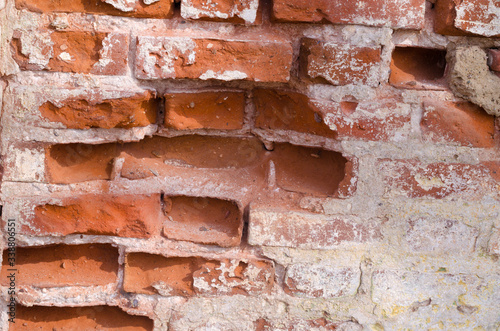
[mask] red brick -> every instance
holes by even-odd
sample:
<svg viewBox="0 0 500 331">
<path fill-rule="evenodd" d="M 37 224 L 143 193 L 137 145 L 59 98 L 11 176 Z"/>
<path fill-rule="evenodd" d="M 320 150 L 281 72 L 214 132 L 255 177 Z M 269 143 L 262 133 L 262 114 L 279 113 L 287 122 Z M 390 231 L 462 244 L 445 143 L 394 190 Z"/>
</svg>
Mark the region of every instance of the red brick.
<svg viewBox="0 0 500 331">
<path fill-rule="evenodd" d="M 50 40 L 45 40 L 40 37 L 41 56 L 45 56 L 48 60 L 48 64 L 33 64 L 33 55 L 23 49 L 31 46 L 23 44 L 23 34 L 29 32 L 15 32 L 12 42 L 15 51 L 14 58 L 20 67 L 25 70 L 36 70 L 45 69 L 50 71 L 54 71 L 108 75 L 123 75 L 127 72 L 128 60 L 128 36 L 124 34 L 96 32 L 72 31 L 55 31 L 50 33 Z"/>
<path fill-rule="evenodd" d="M 41 247 L 18 247 L 16 251 L 16 268 L 19 276 L 16 280 L 18 286 L 49 287 L 80 286 L 92 286 L 113 284 L 117 281 L 118 263 L 118 249 L 109 245 L 99 244 L 91 244 L 89 245 L 61 245 Z M 6 284 L 8 272 L 7 269 L 8 262 L 7 257 L 7 251 L 4 251 L 2 274 L 2 284 Z"/>
<path fill-rule="evenodd" d="M 301 55 L 301 64 L 302 70 L 309 78 L 327 82 L 334 85 L 361 84 L 367 84 L 371 86 L 378 86 L 379 82 L 379 67 L 381 59 L 381 49 L 378 47 L 373 48 L 369 47 L 356 47 L 348 45 L 340 45 L 328 42 L 307 38 L 302 40 Z"/>
<path fill-rule="evenodd" d="M 196 19 L 220 21 L 226 21 L 230 22 L 251 24 L 256 23 L 258 14 L 259 0 L 241 0 L 236 2 L 233 0 L 220 0 L 216 2 L 213 2 L 209 0 L 181 0 L 181 16 L 186 19 Z"/>
<path fill-rule="evenodd" d="M 424 101 L 424 107 L 425 111 L 421 123 L 421 127 L 424 138 L 436 142 L 446 142 L 457 143 L 463 146 L 490 148 L 496 146 L 495 135 L 495 120 L 494 116 L 488 114 L 478 106 L 467 102 L 452 102 L 428 99 Z"/>
<path fill-rule="evenodd" d="M 348 161 L 341 153 L 315 148 L 303 147 L 284 143 L 282 144 L 276 144 L 272 153 L 272 159 L 275 165 L 276 175 L 276 182 L 279 187 L 287 191 L 298 192 L 321 196 L 334 196 L 338 191 L 346 176 L 346 165 Z"/>
<path fill-rule="evenodd" d="M 333 138 L 336 138 L 337 133 L 329 128 L 324 122 L 322 113 L 311 104 L 309 98 L 303 94 L 278 90 L 262 89 L 257 89 L 253 91 L 255 105 L 257 114 L 255 126 L 262 129 L 271 129 L 290 130 Z"/>
<path fill-rule="evenodd" d="M 390 69 L 389 83 L 396 87 L 408 89 L 445 89 L 446 85 L 444 76 L 446 63 L 446 51 L 437 49 L 430 49 L 418 47 L 396 47 L 392 54 Z"/>
<path fill-rule="evenodd" d="M 146 317 L 129 315 L 117 307 L 103 306 L 69 307 L 56 307 L 38 306 L 26 307 L 18 305 L 16 311 L 16 322 L 10 326 L 9 330 L 23 330 L 27 331 L 36 330 L 114 330 L 141 331 L 153 331 L 153 321 Z"/>
<path fill-rule="evenodd" d="M 131 253 L 127 255 L 124 274 L 124 290 L 128 292 L 148 294 L 160 294 L 166 296 L 218 295 L 232 295 L 236 294 L 251 295 L 269 292 L 274 283 L 274 267 L 270 262 L 259 260 L 209 260 L 198 257 L 171 257 L 167 258 L 162 256 L 143 253 Z"/>
<path fill-rule="evenodd" d="M 179 162 L 196 167 L 203 168 L 252 168 L 252 171 L 260 174 L 261 170 L 251 167 L 263 163 L 264 149 L 259 139 L 202 136 L 192 135 L 172 138 L 157 137 L 146 138 L 139 142 L 122 144 L 118 143 L 112 143 L 96 145 L 78 144 L 61 144 L 50 146 L 46 149 L 45 155 L 46 165 L 46 181 L 53 183 L 70 183 L 94 180 L 111 180 L 113 165 L 117 158 L 122 158 L 124 162 L 123 166 L 119 172 L 119 176 L 130 179 L 139 179 L 154 176 L 171 176 L 172 163 L 179 164 Z"/>
<path fill-rule="evenodd" d="M 131 195 L 114 196 L 108 195 L 85 195 L 78 197 L 65 199 L 61 204 L 48 204 L 35 207 L 35 219 L 30 220 L 28 225 L 23 228 L 23 233 L 40 235 L 63 236 L 70 234 L 108 235 L 112 236 L 142 238 L 148 238 L 160 234 L 161 224 L 161 215 L 160 194 L 154 194 L 149 196 Z"/>
<path fill-rule="evenodd" d="M 400 161 L 394 161 L 382 160 L 379 164 L 385 173 L 385 180 L 387 184 L 386 193 L 392 192 L 397 195 L 402 194 L 410 198 L 428 197 L 431 198 L 442 198 L 450 196 L 463 196 L 472 199 L 490 192 L 498 192 L 498 179 L 494 177 L 499 175 L 493 173 L 495 164 L 498 170 L 498 163 L 472 165 L 452 163 L 439 163 L 423 164 L 417 161 L 412 160 Z"/>
<path fill-rule="evenodd" d="M 488 59 L 490 70 L 498 72 L 500 72 L 500 49 L 489 49 L 488 52 Z"/>
<path fill-rule="evenodd" d="M 251 208 L 249 218 L 249 244 L 255 245 L 293 247 L 305 249 L 334 249 L 343 244 L 357 244 L 379 240 L 382 236 L 380 230 L 380 226 L 372 221 L 362 223 L 350 218 L 329 217 L 312 214 L 297 213 L 291 212 L 277 212 L 269 210 L 256 208 Z"/>
<path fill-rule="evenodd" d="M 437 218 L 428 218 L 421 217 L 408 220 L 408 227 L 406 231 L 405 238 L 409 246 L 410 252 L 429 252 L 437 254 L 454 254 L 458 253 L 467 254 L 474 252 L 478 231 L 476 228 L 470 227 L 456 220 Z"/>
<path fill-rule="evenodd" d="M 287 268 L 284 282 L 285 284 L 285 291 L 289 294 L 295 296 L 311 298 L 335 298 L 355 295 L 360 284 L 361 273 L 359 268 L 335 267 L 328 265 L 293 264 Z"/>
<path fill-rule="evenodd" d="M 292 61 L 292 48 L 289 42 L 273 40 L 243 41 L 181 37 L 157 36 L 139 36 L 137 40 L 136 67 L 136 78 L 143 79 L 184 78 L 205 80 L 212 79 L 225 81 L 238 80 L 247 80 L 269 82 L 285 82 L 289 80 Z"/>
<path fill-rule="evenodd" d="M 16 8 L 21 9 L 25 9 L 36 12 L 48 13 L 57 12 L 79 12 L 95 14 L 122 16 L 138 17 L 145 18 L 169 18 L 173 16 L 173 0 L 159 0 L 147 6 L 143 1 L 136 0 L 134 5 L 129 6 L 130 11 L 123 11 L 116 8 L 111 4 L 113 0 L 110 1 L 98 0 L 16 0 Z M 117 3 L 119 1 L 113 1 Z"/>
<path fill-rule="evenodd" d="M 163 235 L 170 239 L 183 240 L 206 244 L 214 244 L 225 247 L 236 246 L 240 244 L 243 226 L 242 213 L 237 204 L 231 201 L 211 198 L 206 198 L 179 196 L 163 197 L 163 210 L 167 218 L 164 222 Z"/>
<path fill-rule="evenodd" d="M 53 122 L 59 122 L 64 124 L 67 128 L 74 129 L 103 128 L 128 128 L 145 126 L 156 123 L 157 101 L 154 93 L 147 91 L 142 93 L 138 93 L 130 97 L 114 99 L 108 99 L 96 103 L 90 102 L 84 99 L 65 99 L 60 107 L 49 101 L 43 104 L 39 109 L 42 116 Z"/>
<path fill-rule="evenodd" d="M 165 95 L 166 102 L 165 103 L 165 126 L 179 130 L 206 129 L 236 130 L 242 128 L 245 114 L 245 94 L 240 92 L 201 92 L 199 93 L 171 93 Z"/>
<path fill-rule="evenodd" d="M 500 36 L 500 28 L 497 23 L 500 18 L 500 4 L 498 1 L 484 0 L 462 0 L 456 4 L 456 18 L 453 24 L 460 30 L 488 37 Z"/>
<path fill-rule="evenodd" d="M 355 24 L 375 26 L 389 26 L 394 28 L 413 29 L 422 29 L 424 24 L 425 0 L 411 0 L 404 3 L 396 0 L 373 0 L 363 1 L 359 0 L 345 1 L 315 0 L 308 1 L 298 0 L 273 0 L 273 14 L 274 18 L 280 21 L 291 22 L 314 22 L 316 23 L 329 22 L 337 24 Z"/>
<path fill-rule="evenodd" d="M 500 35 L 500 30 L 495 22 L 498 18 L 498 14 L 495 13 L 500 6 L 498 3 L 487 0 L 437 0 L 435 11 L 436 12 L 434 30 L 438 33 L 446 35 L 450 35 L 459 36 L 476 34 L 490 37 Z"/>
<path fill-rule="evenodd" d="M 406 132 L 410 124 L 409 108 L 406 112 L 401 108 L 401 102 L 383 100 L 364 102 L 344 101 L 339 103 L 313 99 L 299 93 L 282 90 L 257 89 L 253 91 L 257 114 L 255 125 L 259 129 L 289 130 L 338 139 L 355 139 L 380 141 L 395 140 Z"/>
</svg>

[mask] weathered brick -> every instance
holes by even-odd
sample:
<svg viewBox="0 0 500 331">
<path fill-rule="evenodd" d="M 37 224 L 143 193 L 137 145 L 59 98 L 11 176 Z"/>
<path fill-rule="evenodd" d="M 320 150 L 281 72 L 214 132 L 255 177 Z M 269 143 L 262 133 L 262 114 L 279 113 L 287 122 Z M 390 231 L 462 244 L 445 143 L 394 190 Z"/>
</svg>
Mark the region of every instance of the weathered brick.
<svg viewBox="0 0 500 331">
<path fill-rule="evenodd" d="M 427 99 L 423 103 L 425 111 L 421 121 L 421 127 L 424 138 L 436 142 L 446 142 L 457 143 L 464 146 L 490 148 L 496 146 L 495 133 L 495 117 L 486 113 L 483 109 L 471 103 L 465 102 L 452 102 Z"/>
<path fill-rule="evenodd" d="M 304 1 L 300 0 L 273 0 L 273 17 L 279 21 L 292 22 L 329 22 L 339 24 L 356 24 L 374 26 L 389 26 L 394 28 L 413 29 L 422 29 L 424 24 L 425 0 L 409 0 L 404 2 L 395 0 L 365 0 L 341 1 L 319 0 Z"/>
<path fill-rule="evenodd" d="M 391 70 L 389 80 L 390 84 L 396 87 L 408 89 L 445 89 L 446 84 L 444 76 L 446 64 L 446 51 L 437 49 L 433 49 L 418 47 L 396 47 L 392 54 L 390 69 Z"/>
<path fill-rule="evenodd" d="M 40 106 L 39 110 L 42 116 L 53 122 L 59 122 L 64 124 L 67 128 L 74 129 L 103 128 L 128 128 L 145 126 L 156 123 L 157 101 L 154 94 L 150 90 L 128 97 L 113 99 L 108 99 L 96 103 L 88 101 L 84 99 L 67 99 L 57 104 L 49 101 Z"/>
<path fill-rule="evenodd" d="M 16 8 L 21 9 L 25 9 L 36 12 L 48 13 L 57 12 L 80 12 L 106 15 L 125 16 L 147 18 L 169 18 L 173 16 L 173 0 L 142 1 L 138 0 L 118 1 L 120 0 L 94 0 L 90 1 L 86 0 L 16 0 Z"/>
<path fill-rule="evenodd" d="M 380 47 L 358 47 L 347 45 L 343 45 L 307 38 L 302 39 L 301 54 L 301 64 L 302 70 L 309 78 L 322 80 L 334 85 L 361 84 L 366 84 L 372 86 L 378 86 L 380 78 L 380 71 L 381 51 Z"/>
<path fill-rule="evenodd" d="M 302 248 L 303 249 L 334 249 L 342 245 L 353 245 L 376 241 L 382 238 L 379 224 L 374 221 L 359 222 L 350 218 L 328 217 L 320 215 L 294 212 L 278 212 L 266 209 L 250 208 L 249 221 L 249 235 L 248 240 L 251 245 L 278 246 Z"/>
<path fill-rule="evenodd" d="M 299 93 L 279 90 L 261 89 L 256 89 L 253 92 L 257 114 L 255 126 L 262 129 L 275 129 L 290 130 L 318 135 L 333 138 L 337 137 L 337 133 L 329 128 L 324 122 L 322 113 L 312 104 L 307 96 Z"/>
<path fill-rule="evenodd" d="M 268 82 L 285 82 L 289 80 L 292 61 L 292 48 L 290 43 L 285 41 L 269 40 L 250 41 L 224 40 L 212 38 L 203 39 L 199 38 L 160 36 L 139 36 L 137 40 L 136 69 L 135 73 L 137 78 L 144 79 L 183 78 L 206 80 L 211 79 L 226 81 L 239 80 L 248 80 Z"/>
<path fill-rule="evenodd" d="M 361 272 L 359 268 L 339 267 L 335 267 L 328 265 L 310 264 L 295 264 L 287 267 L 285 278 L 285 291 L 292 295 L 302 297 L 316 298 L 320 297 L 325 298 L 335 298 L 355 295 L 360 284 Z"/>
<path fill-rule="evenodd" d="M 19 275 L 23 275 L 16 280 L 18 285 L 25 286 L 44 287 L 87 286 L 106 285 L 115 283 L 117 280 L 118 266 L 118 250 L 110 245 L 98 244 L 92 244 L 88 245 L 60 245 L 40 247 L 18 247 L 16 251 L 16 268 Z M 8 273 L 7 269 L 8 263 L 7 255 L 8 251 L 4 251 L 2 274 L 2 285 L 6 283 Z"/>
<path fill-rule="evenodd" d="M 472 253 L 475 249 L 476 240 L 479 232 L 476 228 L 470 227 L 456 220 L 423 217 L 419 217 L 408 220 L 408 227 L 406 231 L 405 238 L 411 251 L 422 252 L 430 252 L 438 254 L 453 254 L 458 253 L 467 254 Z"/>
<path fill-rule="evenodd" d="M 167 258 L 162 256 L 143 253 L 129 253 L 126 258 L 124 277 L 124 290 L 128 292 L 150 294 L 160 294 L 166 296 L 217 295 L 232 295 L 236 294 L 251 295 L 269 292 L 274 283 L 274 267 L 270 262 L 259 260 L 209 260 L 197 257 L 171 257 Z"/>
<path fill-rule="evenodd" d="M 215 137 L 191 135 L 171 138 L 158 137 L 146 138 L 139 142 L 122 144 L 118 143 L 112 143 L 95 145 L 85 144 L 58 144 L 47 147 L 45 152 L 46 168 L 46 181 L 53 183 L 70 183 L 94 180 L 107 180 L 112 179 L 113 170 L 115 175 L 130 179 L 140 179 L 155 176 L 169 176 L 172 168 L 181 163 L 200 168 L 244 168 L 254 166 L 263 162 L 264 148 L 259 139 L 251 138 Z"/>
<path fill-rule="evenodd" d="M 74 31 L 56 31 L 44 33 L 40 32 L 18 32 L 14 33 L 12 42 L 14 50 L 14 58 L 20 67 L 25 70 L 43 70 L 82 73 L 87 73 L 105 75 L 122 75 L 127 72 L 128 54 L 128 35 L 117 33 Z M 35 42 L 38 46 L 33 48 L 31 43 Z"/>
<path fill-rule="evenodd" d="M 365 102 L 343 101 L 339 103 L 322 100 L 311 99 L 300 93 L 283 90 L 257 89 L 253 91 L 257 114 L 255 125 L 259 129 L 290 130 L 343 140 L 348 139 L 374 140 L 379 141 L 398 140 L 410 130 L 410 109 L 408 105 L 392 100 L 382 100 Z"/>
<path fill-rule="evenodd" d="M 179 130 L 206 129 L 237 130 L 242 128 L 245 114 L 245 94 L 241 92 L 200 92 L 198 93 L 170 93 L 165 95 L 165 126 Z"/>
<path fill-rule="evenodd" d="M 460 36 L 465 35 L 470 35 L 474 34 L 491 37 L 500 35 L 500 29 L 495 22 L 499 17 L 498 10 L 500 6 L 497 2 L 486 0 L 465 0 L 461 1 L 453 0 L 437 0 L 436 6 L 435 31 L 439 34 Z"/>
<path fill-rule="evenodd" d="M 498 192 L 498 179 L 495 178 L 494 168 L 497 163 L 472 165 L 452 163 L 439 163 L 423 164 L 417 161 L 412 160 L 400 161 L 393 161 L 383 160 L 379 163 L 380 169 L 383 169 L 385 181 L 387 185 L 386 190 L 386 195 L 394 194 L 399 195 L 401 194 L 410 198 L 428 197 L 433 198 L 442 198 L 450 196 L 460 196 L 475 199 L 489 192 Z"/>
<path fill-rule="evenodd" d="M 243 226 L 243 221 L 242 214 L 236 202 L 212 198 L 206 198 L 179 196 L 163 197 L 163 210 L 166 217 L 163 227 L 163 235 L 170 239 L 184 240 L 207 244 L 216 244 L 223 247 L 236 246 L 240 244 Z"/>
<path fill-rule="evenodd" d="M 46 204 L 35 207 L 35 216 L 22 230 L 25 234 L 60 236 L 71 234 L 105 235 L 125 237 L 148 238 L 160 234 L 161 224 L 161 215 L 160 194 L 153 194 L 149 196 L 131 195 L 114 196 L 110 195 L 86 195 L 65 199 L 61 204 Z"/>
<path fill-rule="evenodd" d="M 225 0 L 214 2 L 207 0 L 181 0 L 181 16 L 186 19 L 196 19 L 222 21 L 227 21 L 237 23 L 241 23 L 252 24 L 256 22 L 258 13 L 259 1 L 257 0 L 242 0 L 238 1 L 230 0 Z"/>
<path fill-rule="evenodd" d="M 488 244 L 488 252 L 491 254 L 496 255 L 500 255 L 500 229 L 498 228 L 493 228 L 491 237 L 490 238 Z"/>
<path fill-rule="evenodd" d="M 12 324 L 9 330 L 23 330 L 27 331 L 34 330 L 116 330 L 143 331 L 149 331 L 153 330 L 153 321 L 147 317 L 129 315 L 117 307 L 103 306 L 67 307 L 57 307 L 37 306 L 27 307 L 18 305 L 16 311 L 16 322 Z"/>
</svg>

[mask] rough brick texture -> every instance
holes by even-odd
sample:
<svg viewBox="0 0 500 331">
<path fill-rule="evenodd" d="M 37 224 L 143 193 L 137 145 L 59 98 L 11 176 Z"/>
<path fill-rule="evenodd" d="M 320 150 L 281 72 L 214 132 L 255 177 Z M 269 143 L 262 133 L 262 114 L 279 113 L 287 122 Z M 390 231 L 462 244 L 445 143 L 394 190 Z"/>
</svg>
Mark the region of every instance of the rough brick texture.
<svg viewBox="0 0 500 331">
<path fill-rule="evenodd" d="M 424 17 L 424 0 L 418 0 L 399 1 L 390 0 L 376 1 L 372 0 L 366 1 L 361 0 L 332 2 L 327 0 L 316 0 L 305 2 L 298 0 L 287 1 L 285 0 L 275 0 L 273 3 L 273 12 L 274 18 L 280 21 L 305 22 L 321 22 L 326 21 L 339 24 L 358 24 L 378 26 L 391 26 L 397 28 L 417 29 L 423 27 Z"/>
<path fill-rule="evenodd" d="M 217 39 L 205 39 L 185 37 L 139 36 L 137 42 L 136 78 L 144 79 L 187 78 L 191 79 L 231 81 L 236 80 L 248 80 L 270 82 L 285 82 L 289 80 L 292 61 L 292 49 L 290 44 L 284 41 L 228 41 Z M 217 55 L 217 66 L 213 67 L 213 59 Z"/>
<path fill-rule="evenodd" d="M 0 147 L 0 211 L 3 255 L 0 286 L 0 330 L 215 330 L 298 331 L 313 330 L 498 330 L 500 326 L 500 90 L 500 4 L 490 0 L 0 0 Z"/>
</svg>

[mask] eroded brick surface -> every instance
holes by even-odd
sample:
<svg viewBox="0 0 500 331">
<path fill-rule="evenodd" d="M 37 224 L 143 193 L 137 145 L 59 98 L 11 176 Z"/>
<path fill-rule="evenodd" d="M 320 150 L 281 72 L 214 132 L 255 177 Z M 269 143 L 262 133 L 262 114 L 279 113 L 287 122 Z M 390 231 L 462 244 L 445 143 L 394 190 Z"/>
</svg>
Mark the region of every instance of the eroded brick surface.
<svg viewBox="0 0 500 331">
<path fill-rule="evenodd" d="M 91 330 L 119 330 L 142 331 L 149 331 L 153 330 L 153 321 L 147 317 L 130 315 L 121 310 L 120 308 L 107 306 L 73 307 L 56 307 L 34 306 L 31 307 L 17 306 L 16 322 L 8 330 L 75 330 L 80 329 Z"/>
<path fill-rule="evenodd" d="M 137 78 L 144 79 L 187 78 L 192 79 L 229 81 L 236 80 L 245 80 L 271 82 L 285 82 L 289 80 L 292 60 L 292 49 L 290 43 L 282 41 L 228 41 L 217 39 L 204 39 L 184 37 L 141 36 L 137 38 L 136 67 L 135 73 Z M 213 66 L 213 57 L 217 55 L 217 67 Z"/>
<path fill-rule="evenodd" d="M 110 245 L 98 244 L 92 244 L 88 245 L 58 245 L 42 247 L 35 247 L 17 248 L 16 263 L 17 273 L 22 276 L 18 278 L 17 285 L 25 286 L 44 287 L 85 286 L 92 286 L 113 284 L 117 281 L 118 265 L 118 250 Z M 2 281 L 5 286 L 8 274 L 7 267 L 7 251 L 4 251 L 2 274 Z"/>
<path fill-rule="evenodd" d="M 124 279 L 124 289 L 128 292 L 151 294 L 159 294 L 165 296 L 172 296 L 213 295 L 234 294 L 253 295 L 268 292 L 274 281 L 274 267 L 270 262 L 255 260 L 209 260 L 197 257 L 174 257 L 166 258 L 161 256 L 141 253 L 132 253 L 127 255 Z"/>
<path fill-rule="evenodd" d="M 273 3 L 273 14 L 274 18 L 280 21 L 311 22 L 320 22 L 327 21 L 332 23 L 347 24 L 357 24 L 379 26 L 389 26 L 397 28 L 418 29 L 423 28 L 424 18 L 424 0 L 418 0 L 397 1 L 391 0 L 376 1 L 372 0 L 368 1 L 340 1 L 334 2 L 326 0 L 314 0 L 306 2 L 299 0 L 275 0 Z"/>
<path fill-rule="evenodd" d="M 367 84 L 373 86 L 377 86 L 379 81 L 379 65 L 381 52 L 380 48 L 358 47 L 347 45 L 342 45 L 307 38 L 302 41 L 301 55 L 302 69 L 307 76 L 313 79 L 318 78 L 334 85 L 359 84 Z"/>
</svg>

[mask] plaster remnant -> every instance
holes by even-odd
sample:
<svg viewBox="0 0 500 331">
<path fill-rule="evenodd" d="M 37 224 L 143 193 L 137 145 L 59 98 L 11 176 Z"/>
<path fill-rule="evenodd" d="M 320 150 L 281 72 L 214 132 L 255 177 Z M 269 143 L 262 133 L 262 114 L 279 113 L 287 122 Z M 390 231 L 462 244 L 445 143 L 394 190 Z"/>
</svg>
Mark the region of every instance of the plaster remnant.
<svg viewBox="0 0 500 331">
<path fill-rule="evenodd" d="M 450 66 L 450 87 L 457 96 L 464 98 L 482 107 L 489 115 L 500 116 L 500 95 L 498 86 L 500 86 L 500 78 L 490 71 L 487 62 L 487 54 L 485 50 L 478 46 L 459 46 L 448 51 L 447 60 Z"/>
<path fill-rule="evenodd" d="M 204 4 L 198 2 L 194 4 L 192 0 L 182 0 L 181 9 L 181 16 L 186 19 L 198 19 L 202 18 L 221 19 L 227 19 L 235 17 L 238 17 L 244 20 L 246 24 L 251 24 L 256 21 L 258 6 L 259 2 L 255 0 L 251 1 L 241 1 L 238 5 L 234 4 L 228 8 L 219 8 L 220 6 L 216 3 L 209 2 Z"/>
<path fill-rule="evenodd" d="M 212 70 L 208 70 L 199 77 L 199 78 L 203 80 L 214 79 L 222 80 L 226 81 L 239 80 L 247 78 L 249 76 L 245 73 L 240 71 L 232 70 L 234 71 L 227 70 L 221 73 L 217 72 L 215 72 Z"/>
<path fill-rule="evenodd" d="M 143 3 L 147 5 L 150 5 L 159 1 L 161 0 L 143 0 Z"/>
<path fill-rule="evenodd" d="M 122 11 L 125 12 L 130 12 L 134 10 L 136 5 L 136 0 L 100 0 L 111 5 L 117 9 Z"/>
<path fill-rule="evenodd" d="M 21 47 L 20 51 L 24 56 L 28 57 L 28 64 L 33 66 L 33 70 L 42 70 L 47 68 L 49 61 L 54 55 L 53 48 L 54 44 L 51 39 L 51 32 L 44 32 L 22 31 L 19 39 L 20 41 Z"/>
</svg>

